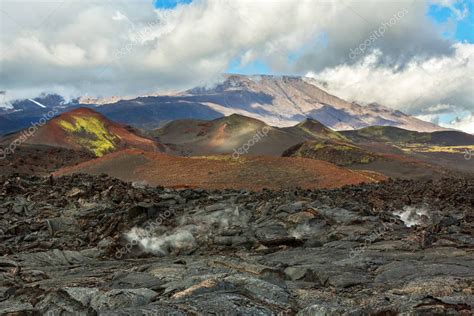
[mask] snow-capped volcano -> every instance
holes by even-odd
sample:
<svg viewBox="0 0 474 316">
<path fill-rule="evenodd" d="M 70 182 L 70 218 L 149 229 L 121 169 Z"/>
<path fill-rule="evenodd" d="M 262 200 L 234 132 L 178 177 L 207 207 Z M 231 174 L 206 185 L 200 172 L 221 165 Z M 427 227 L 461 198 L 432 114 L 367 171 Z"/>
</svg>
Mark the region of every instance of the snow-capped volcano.
<svg viewBox="0 0 474 316">
<path fill-rule="evenodd" d="M 187 95 L 203 99 L 208 98 L 208 106 L 215 110 L 224 114 L 238 113 L 260 119 L 271 125 L 280 126 L 288 126 L 293 125 L 307 118 L 312 118 L 335 130 L 350 130 L 374 125 L 395 126 L 410 130 L 423 131 L 443 130 L 438 126 L 418 119 L 375 103 L 364 106 L 356 103 L 351 103 L 330 94 L 319 87 L 320 83 L 314 79 L 306 77 L 278 76 L 256 76 L 228 75 L 224 81 L 211 88 L 196 88 L 187 91 Z"/>
<path fill-rule="evenodd" d="M 445 129 L 436 125 L 374 103 L 365 106 L 357 103 L 349 102 L 328 93 L 321 88 L 321 83 L 313 79 L 304 77 L 259 75 L 255 76 L 233 75 L 226 75 L 220 82 L 210 87 L 198 87 L 181 92 L 166 94 L 152 94 L 136 97 L 120 97 L 91 99 L 79 98 L 67 103 L 59 96 L 43 96 L 34 100 L 40 101 L 48 107 L 44 109 L 27 100 L 12 102 L 14 109 L 0 111 L 0 117 L 10 122 L 7 129 L 0 127 L 0 134 L 24 128 L 37 117 L 41 117 L 42 113 L 55 106 L 64 112 L 76 107 L 84 106 L 93 108 L 108 118 L 118 122 L 142 128 L 157 128 L 170 121 L 178 119 L 201 119 L 208 120 L 230 115 L 235 113 L 258 119 L 272 126 L 283 127 L 293 126 L 307 118 L 312 118 L 335 130 L 351 130 L 376 125 L 396 127 L 423 132 L 430 132 Z M 17 121 L 17 129 L 10 126 Z"/>
</svg>

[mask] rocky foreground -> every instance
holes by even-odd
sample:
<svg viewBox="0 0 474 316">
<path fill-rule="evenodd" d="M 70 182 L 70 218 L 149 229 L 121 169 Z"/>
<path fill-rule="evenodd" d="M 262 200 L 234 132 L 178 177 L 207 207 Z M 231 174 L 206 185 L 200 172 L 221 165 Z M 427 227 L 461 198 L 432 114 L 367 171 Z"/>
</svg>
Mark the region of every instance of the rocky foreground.
<svg viewBox="0 0 474 316">
<path fill-rule="evenodd" d="M 57 179 L 0 177 L 0 315 L 203 315 L 394 315 L 400 313 L 420 315 L 442 314 L 471 316 L 474 306 L 474 179 L 444 179 L 431 182 L 397 181 L 348 187 L 333 190 L 249 191 L 209 191 L 192 189 L 176 190 L 146 187 L 138 183 L 130 184 L 103 176 L 76 175 Z"/>
</svg>

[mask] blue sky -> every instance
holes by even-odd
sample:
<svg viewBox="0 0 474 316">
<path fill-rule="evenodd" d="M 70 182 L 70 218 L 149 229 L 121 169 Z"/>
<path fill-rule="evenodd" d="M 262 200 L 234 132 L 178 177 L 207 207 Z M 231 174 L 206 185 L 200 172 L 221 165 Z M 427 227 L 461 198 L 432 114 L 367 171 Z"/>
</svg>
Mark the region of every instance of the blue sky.
<svg viewBox="0 0 474 316">
<path fill-rule="evenodd" d="M 428 13 L 435 23 L 441 26 L 446 26 L 447 30 L 444 34 L 445 37 L 459 42 L 463 42 L 474 43 L 474 1 L 470 0 L 466 0 L 459 3 L 455 4 L 455 8 L 461 12 L 466 9 L 468 10 L 467 16 L 460 20 L 458 20 L 455 12 L 448 8 L 435 5 L 430 6 Z M 438 118 L 441 123 L 447 123 L 459 116 L 461 117 L 468 114 L 468 112 L 463 112 L 459 113 L 448 113 L 439 115 Z"/>
<path fill-rule="evenodd" d="M 155 6 L 156 8 L 165 9 L 171 9 L 175 8 L 178 4 L 185 4 L 190 3 L 193 1 L 191 0 L 155 0 Z"/>
<path fill-rule="evenodd" d="M 467 16 L 460 20 L 458 20 L 455 12 L 448 8 L 435 5 L 431 5 L 428 11 L 428 15 L 432 18 L 435 23 L 439 25 L 444 25 L 450 28 L 445 34 L 446 37 L 457 41 L 466 41 L 470 43 L 474 43 L 474 1 L 470 0 L 465 0 L 454 5 L 454 8 L 462 12 L 466 9 L 468 10 Z"/>
</svg>

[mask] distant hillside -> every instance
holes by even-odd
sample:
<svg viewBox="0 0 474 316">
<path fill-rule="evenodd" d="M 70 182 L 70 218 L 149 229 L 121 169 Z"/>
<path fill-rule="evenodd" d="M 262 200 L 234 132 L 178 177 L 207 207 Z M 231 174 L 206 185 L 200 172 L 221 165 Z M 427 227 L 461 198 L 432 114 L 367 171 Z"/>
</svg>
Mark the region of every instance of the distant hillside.
<svg viewBox="0 0 474 316">
<path fill-rule="evenodd" d="M 366 150 L 387 156 L 390 160 L 376 164 L 372 164 L 373 170 L 380 171 L 385 169 L 384 175 L 390 169 L 395 170 L 395 165 L 398 170 L 405 169 L 408 176 L 411 168 L 406 169 L 407 163 L 400 164 L 400 158 L 415 160 L 431 166 L 436 166 L 465 174 L 474 173 L 474 166 L 471 161 L 465 159 L 466 151 L 470 152 L 474 151 L 474 135 L 456 131 L 438 131 L 430 133 L 425 133 L 406 130 L 394 127 L 380 126 L 374 126 L 352 131 L 342 131 L 341 133 L 358 146 Z M 389 168 L 391 163 L 394 168 Z"/>
<path fill-rule="evenodd" d="M 295 145 L 284 151 L 283 156 L 290 157 L 301 157 L 327 161 L 356 170 L 368 170 L 381 173 L 387 176 L 398 178 L 431 178 L 440 177 L 461 172 L 465 174 L 473 172 L 473 165 L 464 158 L 465 150 L 474 150 L 474 136 L 465 133 L 453 131 L 442 131 L 430 133 L 421 133 L 388 126 L 374 126 L 352 131 L 337 132 L 338 135 L 343 135 L 343 139 L 339 138 L 329 138 L 325 140 L 309 140 Z"/>
<path fill-rule="evenodd" d="M 384 142 L 413 144 L 415 143 L 448 146 L 474 145 L 474 135 L 469 134 L 457 131 L 438 131 L 431 133 L 411 131 L 399 128 L 387 126 L 372 126 L 356 130 L 340 132 L 351 140 L 358 142 L 366 140 Z"/>
<path fill-rule="evenodd" d="M 183 155 L 205 155 L 226 153 L 231 154 L 239 150 L 245 150 L 245 153 L 257 155 L 274 155 L 279 156 L 289 147 L 306 140 L 331 140 L 348 141 L 343 135 L 326 127 L 322 124 L 312 119 L 308 119 L 292 127 L 284 128 L 272 127 L 256 119 L 236 114 L 210 121 L 196 120 L 180 120 L 174 121 L 159 129 L 155 130 L 151 133 L 160 143 L 167 144 L 170 148 L 174 148 L 177 153 Z"/>
<path fill-rule="evenodd" d="M 4 117 L 1 117 L 0 115 L 0 129 L 5 133 L 11 132 L 16 130 L 18 124 L 17 124 L 9 119 Z M 1 136 L 1 132 L 0 134 Z"/>
<path fill-rule="evenodd" d="M 280 129 L 292 134 L 296 137 L 307 139 L 327 140 L 338 141 L 348 141 L 348 139 L 342 134 L 327 127 L 318 121 L 313 119 L 305 119 L 304 121 L 294 126 Z"/>
<path fill-rule="evenodd" d="M 31 136 L 26 137 L 25 144 L 36 145 L 44 145 L 69 149 L 86 151 L 92 153 L 96 156 L 101 156 L 105 154 L 119 149 L 130 148 L 139 148 L 145 150 L 154 151 L 159 150 L 158 145 L 152 140 L 139 135 L 134 129 L 115 123 L 107 119 L 102 115 L 88 108 L 79 108 L 60 115 L 50 120 L 44 125 L 37 128 Z M 9 135 L 0 140 L 1 143 L 6 144 L 26 134 L 29 131 L 25 130 L 14 134 Z"/>
<path fill-rule="evenodd" d="M 208 155 L 226 153 L 232 154 L 236 150 L 247 144 L 245 148 L 246 152 L 252 154 L 280 155 L 283 150 L 297 142 L 292 135 L 286 132 L 270 126 L 261 121 L 240 115 L 234 114 L 229 116 L 209 121 L 195 120 L 182 120 L 174 121 L 161 128 L 152 132 L 158 142 L 166 144 L 175 149 L 178 153 L 186 155 Z"/>
</svg>

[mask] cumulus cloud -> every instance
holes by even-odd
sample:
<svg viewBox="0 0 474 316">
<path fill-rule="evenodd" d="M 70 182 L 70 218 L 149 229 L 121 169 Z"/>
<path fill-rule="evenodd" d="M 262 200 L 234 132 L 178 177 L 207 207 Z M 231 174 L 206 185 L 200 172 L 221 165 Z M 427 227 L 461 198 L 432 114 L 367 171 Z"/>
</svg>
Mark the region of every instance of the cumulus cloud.
<svg viewBox="0 0 474 316">
<path fill-rule="evenodd" d="M 329 39 L 325 53 L 310 51 L 303 55 L 296 64 L 297 68 L 302 71 L 310 69 L 317 71 L 344 63 L 353 64 L 364 58 L 365 54 L 359 55 L 355 58 L 351 58 L 350 54 L 351 50 L 355 49 L 370 38 L 374 31 L 383 30 L 381 34 L 371 46 L 365 48 L 365 53 L 369 54 L 377 50 L 382 53 L 379 62 L 386 64 L 399 64 L 403 65 L 411 61 L 414 57 L 428 58 L 432 56 L 444 55 L 452 53 L 451 42 L 441 37 L 441 26 L 435 26 L 426 14 L 428 1 L 385 1 L 382 6 L 380 1 L 340 1 L 342 8 L 332 22 L 324 26 L 324 31 Z"/>
<path fill-rule="evenodd" d="M 84 1 L 70 0 L 66 5 L 50 6 L 51 14 L 47 14 L 42 1 L 28 3 L 30 12 L 35 12 L 38 6 L 38 16 L 24 15 L 23 3 L 12 3 L 2 8 L 10 18 L 1 27 L 11 32 L 2 32 L 1 73 L 0 83 L 8 90 L 26 89 L 36 87 L 49 90 L 52 85 L 62 84 L 81 93 L 106 94 L 140 93 L 173 88 L 183 88 L 206 82 L 226 70 L 230 61 L 244 54 L 251 59 L 266 56 L 284 54 L 291 50 L 296 49 L 316 32 L 320 22 L 329 20 L 312 0 L 298 3 L 289 0 L 277 1 L 198 1 L 169 10 L 155 10 L 150 1 L 139 0 L 124 5 L 119 1 Z M 31 26 L 29 20 L 46 21 L 38 26 Z M 322 17 L 315 19 L 316 14 Z"/>
<path fill-rule="evenodd" d="M 327 82 L 328 90 L 341 97 L 351 101 L 356 101 L 364 103 L 377 102 L 413 114 L 425 114 L 458 110 L 471 110 L 473 106 L 474 94 L 473 90 L 474 82 L 474 44 L 453 44 L 454 55 L 434 57 L 427 59 L 414 59 L 402 68 L 400 64 L 388 65 L 380 65 L 381 51 L 376 51 L 369 55 L 359 62 L 353 65 L 343 64 L 323 71 L 317 74 L 311 72 L 306 75 Z"/>
</svg>

